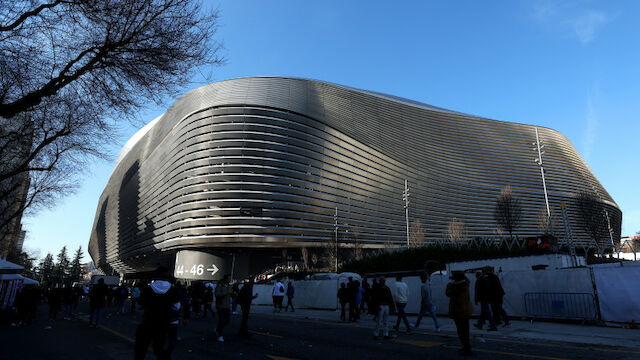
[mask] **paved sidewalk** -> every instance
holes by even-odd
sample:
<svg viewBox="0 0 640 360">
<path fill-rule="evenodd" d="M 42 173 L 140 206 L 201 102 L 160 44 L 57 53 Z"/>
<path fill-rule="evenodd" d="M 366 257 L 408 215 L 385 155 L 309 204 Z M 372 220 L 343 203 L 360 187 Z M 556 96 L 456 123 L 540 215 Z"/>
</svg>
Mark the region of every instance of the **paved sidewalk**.
<svg viewBox="0 0 640 360">
<path fill-rule="evenodd" d="M 616 327 L 556 323 L 546 322 L 534 322 L 518 320 L 512 320 L 510 327 L 506 328 L 499 326 L 499 332 L 489 332 L 485 330 L 481 330 L 471 327 L 471 336 L 482 342 L 482 339 L 501 339 L 549 341 L 570 343 L 587 347 L 591 345 L 601 345 L 614 347 L 622 347 L 640 351 L 640 329 L 627 329 Z M 257 314 L 272 314 L 276 316 L 307 319 L 334 322 L 339 322 L 340 311 L 324 310 L 297 309 L 293 312 L 284 312 L 273 314 L 273 308 L 268 306 L 253 306 L 251 311 Z M 442 316 L 438 316 L 442 335 L 455 335 L 456 331 L 455 325 L 452 319 Z M 418 331 L 431 334 L 436 334 L 431 316 L 424 316 Z M 375 324 L 371 315 L 362 315 L 361 320 L 356 323 L 357 326 L 363 326 L 373 328 Z M 411 325 L 415 324 L 416 316 L 408 316 Z M 390 324 L 395 326 L 396 316 L 390 316 Z M 401 323 L 399 331 L 404 332 L 405 328 Z"/>
</svg>

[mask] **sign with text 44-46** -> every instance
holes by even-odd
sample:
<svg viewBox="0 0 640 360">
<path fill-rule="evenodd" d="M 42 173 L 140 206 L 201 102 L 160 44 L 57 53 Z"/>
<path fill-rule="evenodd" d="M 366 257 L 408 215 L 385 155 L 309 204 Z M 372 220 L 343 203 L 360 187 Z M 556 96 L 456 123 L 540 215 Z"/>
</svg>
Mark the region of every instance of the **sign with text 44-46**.
<svg viewBox="0 0 640 360">
<path fill-rule="evenodd" d="M 176 258 L 174 270 L 174 277 L 183 279 L 198 280 L 220 280 L 226 272 L 226 266 L 227 262 L 225 258 L 217 256 L 204 252 L 188 250 L 181 250 L 176 253 Z"/>
</svg>

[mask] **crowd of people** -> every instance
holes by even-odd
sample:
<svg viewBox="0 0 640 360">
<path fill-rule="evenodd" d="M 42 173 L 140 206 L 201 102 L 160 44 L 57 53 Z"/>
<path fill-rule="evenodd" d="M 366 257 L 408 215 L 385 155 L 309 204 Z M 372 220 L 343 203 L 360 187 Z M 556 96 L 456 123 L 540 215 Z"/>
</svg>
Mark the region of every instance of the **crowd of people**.
<svg viewBox="0 0 640 360">
<path fill-rule="evenodd" d="M 34 286 L 26 286 L 16 295 L 17 325 L 26 327 L 35 319 L 37 306 L 44 299 L 49 306 L 48 319 L 55 322 L 60 310 L 64 311 L 63 319 L 72 319 L 82 298 L 87 298 L 89 305 L 89 327 L 98 327 L 104 308 L 112 309 L 111 314 L 134 314 L 142 308 L 143 314 L 136 331 L 135 348 L 135 359 L 144 359 L 150 344 L 157 359 L 169 359 L 177 343 L 179 323 L 186 325 L 192 319 L 217 318 L 216 337 L 219 342 L 224 342 L 224 331 L 232 314 L 237 314 L 237 305 L 241 308 L 242 318 L 238 336 L 249 338 L 248 322 L 252 300 L 259 296 L 253 293 L 253 279 L 244 283 L 232 282 L 227 274 L 218 283 L 194 281 L 188 285 L 165 278 L 157 278 L 150 282 L 139 282 L 129 285 L 107 286 L 102 278 L 89 288 L 81 284 L 56 286 L 42 290 Z M 358 322 L 363 314 L 370 314 L 375 322 L 374 339 L 389 338 L 390 317 L 396 313 L 395 329 L 398 333 L 403 323 L 407 333 L 419 327 L 424 315 L 431 315 L 436 332 L 441 330 L 432 296 L 432 292 L 428 275 L 424 274 L 420 277 L 420 302 L 416 322 L 412 327 L 405 312 L 411 290 L 401 276 L 397 276 L 392 286 L 388 286 L 385 277 L 374 278 L 370 284 L 366 277 L 359 281 L 350 276 L 346 282 L 341 282 L 337 293 L 341 321 Z M 475 273 L 474 303 L 481 308 L 479 319 L 473 326 L 481 330 L 486 321 L 489 325 L 488 331 L 496 331 L 498 325 L 510 326 L 509 319 L 503 307 L 504 290 L 492 267 L 486 267 Z M 450 300 L 448 314 L 454 321 L 462 347 L 460 355 L 471 355 L 469 327 L 473 311 L 470 293 L 470 282 L 463 271 L 452 271 L 445 291 Z M 293 281 L 276 280 L 273 286 L 272 295 L 274 312 L 295 311 L 294 304 L 295 290 Z M 283 310 L 285 296 L 288 300 Z"/>
</svg>

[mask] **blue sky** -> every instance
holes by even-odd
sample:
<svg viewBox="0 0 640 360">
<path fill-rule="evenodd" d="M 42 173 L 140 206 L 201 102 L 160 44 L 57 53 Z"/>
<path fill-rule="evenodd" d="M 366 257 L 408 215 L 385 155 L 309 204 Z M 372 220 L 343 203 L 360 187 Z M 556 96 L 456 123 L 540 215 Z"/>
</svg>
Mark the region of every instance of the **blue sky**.
<svg viewBox="0 0 640 360">
<path fill-rule="evenodd" d="M 226 66 L 205 70 L 213 75 L 213 81 L 256 75 L 292 76 L 317 79 L 391 94 L 462 112 L 500 120 L 540 125 L 556 129 L 567 136 L 623 211 L 623 236 L 640 232 L 640 148 L 636 139 L 640 134 L 640 49 L 638 45 L 640 2 L 632 1 L 383 1 L 245 1 L 235 0 L 218 3 L 221 16 L 217 38 L 225 45 Z M 114 155 L 109 162 L 99 161 L 87 172 L 77 193 L 61 200 L 49 210 L 42 211 L 23 220 L 28 233 L 25 247 L 44 256 L 48 252 L 57 253 L 62 246 L 86 249 L 99 197 L 107 181 L 118 151 L 137 128 L 124 123 L 119 142 L 111 145 Z M 167 99 L 164 106 L 151 105 L 139 116 L 146 123 L 161 114 L 175 99 Z M 185 92 L 202 84 L 201 76 L 196 76 Z"/>
</svg>

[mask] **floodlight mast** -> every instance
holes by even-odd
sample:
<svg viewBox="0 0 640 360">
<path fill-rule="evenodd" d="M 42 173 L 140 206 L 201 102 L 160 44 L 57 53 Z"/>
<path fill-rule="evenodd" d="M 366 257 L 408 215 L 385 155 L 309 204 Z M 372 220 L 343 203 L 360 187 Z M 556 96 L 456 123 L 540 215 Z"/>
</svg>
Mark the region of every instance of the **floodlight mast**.
<svg viewBox="0 0 640 360">
<path fill-rule="evenodd" d="M 403 193 L 403 199 L 405 202 L 405 206 L 404 204 L 405 209 L 406 225 L 406 243 L 408 249 L 410 247 L 410 243 L 409 218 L 409 194 L 408 181 L 409 180 L 405 179 L 405 187 Z"/>
<path fill-rule="evenodd" d="M 542 156 L 545 152 L 541 150 L 544 148 L 544 144 L 541 144 L 538 128 L 535 128 L 536 134 L 536 142 L 532 145 L 536 145 L 538 154 L 538 158 L 534 160 L 540 167 L 542 181 L 545 199 L 546 208 L 547 212 L 549 230 L 552 236 L 553 234 L 553 225 L 552 223 L 550 209 L 546 184 L 544 168 L 543 167 L 543 161 Z M 532 149 L 536 151 L 536 148 Z"/>
<path fill-rule="evenodd" d="M 338 208 L 336 205 L 335 209 L 334 220 L 335 241 L 335 271 L 337 274 L 338 270 Z"/>
</svg>

